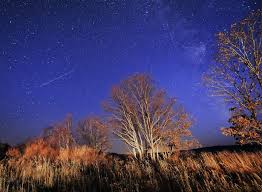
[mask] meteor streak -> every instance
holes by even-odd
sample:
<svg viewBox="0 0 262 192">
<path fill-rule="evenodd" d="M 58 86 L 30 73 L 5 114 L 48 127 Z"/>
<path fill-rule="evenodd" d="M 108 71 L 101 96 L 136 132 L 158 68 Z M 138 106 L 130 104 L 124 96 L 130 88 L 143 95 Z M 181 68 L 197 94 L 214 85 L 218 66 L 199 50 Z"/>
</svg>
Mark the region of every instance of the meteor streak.
<svg viewBox="0 0 262 192">
<path fill-rule="evenodd" d="M 60 75 L 61 76 L 58 76 L 55 78 L 41 84 L 39 87 L 43 87 L 48 85 L 64 77 L 69 75 L 74 72 L 74 69 L 73 69 L 69 71 Z"/>
</svg>

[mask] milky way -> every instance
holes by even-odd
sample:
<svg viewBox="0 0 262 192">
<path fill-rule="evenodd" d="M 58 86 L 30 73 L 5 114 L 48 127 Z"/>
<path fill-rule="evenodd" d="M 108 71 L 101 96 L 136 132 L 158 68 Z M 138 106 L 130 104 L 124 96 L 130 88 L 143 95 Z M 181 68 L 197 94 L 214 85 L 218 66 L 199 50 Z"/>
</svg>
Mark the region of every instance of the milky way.
<svg viewBox="0 0 262 192">
<path fill-rule="evenodd" d="M 209 97 L 201 83 L 201 76 L 212 62 L 212 58 L 215 48 L 215 33 L 229 29 L 230 25 L 247 15 L 250 11 L 261 7 L 261 1 L 251 0 L 172 0 L 66 0 L 62 1 L 50 0 L 26 0 L 22 1 L 10 0 L 1 0 L 0 5 L 0 126 L 2 140 L 14 143 L 20 142 L 27 137 L 39 134 L 43 128 L 61 119 L 68 113 L 72 113 L 75 121 L 80 119 L 90 114 L 103 114 L 100 103 L 109 96 L 110 87 L 131 74 L 138 72 L 150 73 L 156 81 L 158 85 L 166 89 L 171 96 L 175 96 L 178 100 L 197 121 L 191 130 L 204 145 L 211 145 L 225 143 L 232 143 L 231 139 L 222 136 L 219 129 L 227 124 L 228 114 L 226 106 L 218 99 Z"/>
</svg>

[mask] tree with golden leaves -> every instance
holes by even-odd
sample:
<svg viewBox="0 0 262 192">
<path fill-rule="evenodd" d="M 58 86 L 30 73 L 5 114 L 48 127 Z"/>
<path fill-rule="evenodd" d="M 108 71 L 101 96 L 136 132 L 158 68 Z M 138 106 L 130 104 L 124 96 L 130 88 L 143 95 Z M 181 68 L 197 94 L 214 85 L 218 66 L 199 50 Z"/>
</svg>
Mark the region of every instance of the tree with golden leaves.
<svg viewBox="0 0 262 192">
<path fill-rule="evenodd" d="M 139 158 L 143 158 L 146 153 L 150 150 L 150 157 L 155 160 L 160 147 L 164 145 L 166 146 L 176 144 L 176 148 L 182 136 L 191 136 L 189 129 L 191 125 L 191 120 L 186 112 L 180 109 L 176 110 L 174 107 L 176 102 L 174 98 L 168 97 L 165 91 L 157 88 L 150 76 L 142 74 L 137 74 L 127 78 L 118 85 L 113 86 L 110 100 L 106 103 L 105 107 L 106 111 L 110 113 L 110 123 L 113 128 L 114 135 L 116 135 L 130 147 L 133 154 Z"/>
<path fill-rule="evenodd" d="M 97 117 L 89 117 L 81 121 L 80 120 L 77 130 L 79 137 L 81 143 L 86 145 L 99 151 L 105 151 L 109 149 L 110 148 L 109 135 L 109 130 L 107 124 L 101 118 Z"/>
<path fill-rule="evenodd" d="M 231 107 L 232 117 L 228 120 L 232 125 L 231 127 L 222 129 L 222 134 L 233 136 L 237 139 L 239 143 L 262 143 L 262 123 L 261 118 L 262 102 L 261 98 L 262 90 L 262 13 L 261 9 L 256 11 L 252 12 L 244 19 L 237 23 L 232 24 L 228 32 L 221 32 L 217 34 L 218 44 L 218 50 L 216 56 L 216 63 L 212 66 L 210 70 L 204 77 L 204 79 L 214 96 L 221 96 Z"/>
</svg>

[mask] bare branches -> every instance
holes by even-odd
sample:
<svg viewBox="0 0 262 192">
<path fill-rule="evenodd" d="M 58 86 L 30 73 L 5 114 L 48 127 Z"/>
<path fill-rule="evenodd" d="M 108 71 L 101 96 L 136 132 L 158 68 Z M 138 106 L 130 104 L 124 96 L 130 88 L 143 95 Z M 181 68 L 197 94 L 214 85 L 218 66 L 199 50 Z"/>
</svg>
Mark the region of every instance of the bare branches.
<svg viewBox="0 0 262 192">
<path fill-rule="evenodd" d="M 109 149 L 110 147 L 109 138 L 108 140 L 109 133 L 109 129 L 107 123 L 102 120 L 101 118 L 97 117 L 89 117 L 84 120 L 79 122 L 77 130 L 80 140 L 81 143 L 86 145 L 97 150 L 98 151 L 105 151 Z"/>
<path fill-rule="evenodd" d="M 75 142 L 75 141 L 72 134 L 72 116 L 70 115 L 68 115 L 65 120 L 61 123 L 59 123 L 44 130 L 43 137 L 46 142 L 47 140 L 47 143 L 56 148 L 68 148 L 74 144 Z"/>
<path fill-rule="evenodd" d="M 218 40 L 218 50 L 217 61 L 224 64 L 229 63 L 238 63 L 242 64 L 249 73 L 257 80 L 261 88 L 262 84 L 262 73 L 261 75 L 262 55 L 261 43 L 262 33 L 262 10 L 257 10 L 256 12 L 252 12 L 248 17 L 238 23 L 232 24 L 229 32 L 221 32 L 217 34 Z"/>
<path fill-rule="evenodd" d="M 256 132 L 261 126 L 262 85 L 262 50 L 261 46 L 262 32 L 262 10 L 257 10 L 256 12 L 252 12 L 248 17 L 237 23 L 233 24 L 228 32 L 222 32 L 218 33 L 218 51 L 216 57 L 217 62 L 204 77 L 204 82 L 207 84 L 211 91 L 212 95 L 223 97 L 226 102 L 231 105 L 234 109 L 232 116 L 233 117 L 229 120 L 234 126 L 227 129 L 223 129 L 223 133 L 227 135 L 232 135 L 240 139 L 242 144 L 244 141 L 249 142 L 251 136 L 247 136 L 254 131 L 261 137 L 261 133 Z M 240 122 L 243 123 L 243 119 L 251 125 L 243 127 Z M 258 141 L 257 137 L 253 137 L 253 141 Z M 248 134 L 243 134 L 243 129 L 244 129 Z M 258 124 L 255 127 L 253 121 L 254 121 Z M 241 121 L 236 121 L 236 119 L 242 119 Z"/>
<path fill-rule="evenodd" d="M 114 128 L 114 133 L 133 149 L 134 155 L 138 154 L 141 159 L 149 150 L 151 158 L 155 159 L 158 148 L 162 145 L 169 145 L 171 141 L 172 136 L 176 135 L 176 139 L 179 140 L 181 136 L 188 136 L 190 132 L 188 129 L 191 125 L 191 120 L 186 113 L 178 110 L 174 111 L 175 100 L 172 98 L 168 98 L 165 92 L 156 88 L 151 78 L 146 75 L 134 75 L 121 82 L 121 84 L 113 87 L 111 99 L 107 103 L 105 109 L 111 114 L 110 119 L 111 126 Z"/>
</svg>

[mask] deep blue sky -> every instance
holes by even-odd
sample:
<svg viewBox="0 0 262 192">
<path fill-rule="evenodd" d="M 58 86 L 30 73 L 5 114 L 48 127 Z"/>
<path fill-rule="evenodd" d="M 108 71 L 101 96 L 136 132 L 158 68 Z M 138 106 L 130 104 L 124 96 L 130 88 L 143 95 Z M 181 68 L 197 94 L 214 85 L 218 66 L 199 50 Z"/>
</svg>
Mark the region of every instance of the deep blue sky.
<svg viewBox="0 0 262 192">
<path fill-rule="evenodd" d="M 178 100 L 195 119 L 195 124 L 192 128 L 193 133 L 203 145 L 232 144 L 232 139 L 221 135 L 220 128 L 227 124 L 228 112 L 226 105 L 217 98 L 209 97 L 206 90 L 201 83 L 201 76 L 212 63 L 212 55 L 215 50 L 215 33 L 228 29 L 231 23 L 235 22 L 247 15 L 250 11 L 261 7 L 261 0 L 256 0 L 141 0 L 23 0 L 1 0 L 0 5 L 0 123 L 0 139 L 13 143 L 20 142 L 28 136 L 38 135 L 44 127 L 63 119 L 66 114 L 70 112 L 76 121 L 90 114 L 101 114 L 101 102 L 109 96 L 111 86 L 131 74 L 138 72 L 150 73 L 159 85 L 167 90 L 170 96 L 175 96 Z"/>
</svg>

